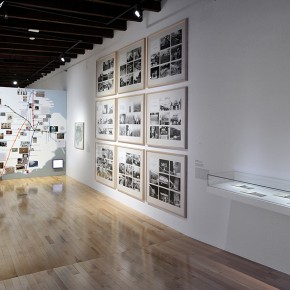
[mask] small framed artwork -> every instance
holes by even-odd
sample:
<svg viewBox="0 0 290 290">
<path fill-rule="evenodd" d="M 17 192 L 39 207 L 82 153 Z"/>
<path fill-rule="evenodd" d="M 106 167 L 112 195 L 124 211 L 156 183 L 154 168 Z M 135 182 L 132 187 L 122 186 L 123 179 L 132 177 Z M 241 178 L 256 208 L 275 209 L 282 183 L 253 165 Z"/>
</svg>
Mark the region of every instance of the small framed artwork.
<svg viewBox="0 0 290 290">
<path fill-rule="evenodd" d="M 97 181 L 113 188 L 115 188 L 115 146 L 113 145 L 105 144 L 107 143 L 96 142 L 96 181 Z"/>
<path fill-rule="evenodd" d="M 119 78 L 118 85 L 118 93 L 123 93 L 143 89 L 145 84 L 145 39 L 136 42 L 118 51 L 118 74 Z"/>
<path fill-rule="evenodd" d="M 178 155 L 168 154 L 150 151 L 147 151 L 147 168 L 146 199 L 148 203 L 175 214 L 176 214 L 186 218 L 186 156 L 182 155 Z"/>
<path fill-rule="evenodd" d="M 117 171 L 118 169 L 117 178 L 118 182 L 117 187 L 118 190 L 135 198 L 140 200 L 144 200 L 143 189 L 143 184 L 144 180 L 143 175 L 143 169 L 145 168 L 144 163 L 144 151 L 139 149 L 134 149 L 127 147 L 123 147 L 119 146 L 117 149 Z"/>
<path fill-rule="evenodd" d="M 153 146 L 163 147 L 186 148 L 187 144 L 187 88 L 181 88 L 177 89 L 147 94 L 147 98 L 146 102 L 147 108 L 146 110 L 147 114 L 147 125 L 146 136 L 147 144 Z"/>
<path fill-rule="evenodd" d="M 142 94 L 134 96 L 126 97 L 118 98 L 118 141 L 139 144 L 144 144 L 144 95 Z"/>
<path fill-rule="evenodd" d="M 163 30 L 153 34 L 148 37 L 148 42 L 147 73 L 148 87 L 154 87 L 187 80 L 187 19 L 186 19 Z"/>
<path fill-rule="evenodd" d="M 75 148 L 83 150 L 84 148 L 84 122 L 76 122 L 75 125 L 74 142 L 74 144 Z"/>
<path fill-rule="evenodd" d="M 113 53 L 103 58 L 102 58 L 96 62 L 96 68 L 97 82 L 96 95 L 97 97 L 101 97 L 108 96 L 116 94 L 116 53 Z"/>
<path fill-rule="evenodd" d="M 111 141 L 115 141 L 115 113 L 116 115 L 115 108 L 115 99 L 108 99 L 104 100 L 97 100 L 96 103 L 96 138 L 98 139 L 102 139 Z"/>
</svg>

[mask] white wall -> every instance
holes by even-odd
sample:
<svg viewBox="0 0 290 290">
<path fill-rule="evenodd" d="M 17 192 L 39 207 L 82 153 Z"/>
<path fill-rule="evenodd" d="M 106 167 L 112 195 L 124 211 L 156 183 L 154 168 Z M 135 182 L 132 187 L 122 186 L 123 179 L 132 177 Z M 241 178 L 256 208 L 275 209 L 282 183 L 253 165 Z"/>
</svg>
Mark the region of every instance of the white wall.
<svg viewBox="0 0 290 290">
<path fill-rule="evenodd" d="M 290 113 L 289 83 L 290 67 L 290 2 L 286 0 L 164 0 L 161 13 L 145 13 L 143 23 L 137 24 L 129 23 L 127 32 L 117 32 L 113 40 L 106 40 L 103 45 L 97 47 L 67 66 L 68 120 L 68 139 L 72 142 L 67 144 L 67 174 L 92 187 L 194 238 L 290 274 L 290 253 L 287 248 L 290 243 L 290 217 L 281 214 L 211 195 L 206 192 L 206 180 L 195 177 L 195 164 L 201 164 L 212 173 L 233 170 L 290 180 Z M 95 182 L 94 145 L 95 121 L 94 117 L 95 95 L 95 66 L 96 60 L 137 40 L 185 18 L 189 18 L 189 78 L 188 82 L 172 85 L 165 88 L 188 86 L 189 108 L 189 149 L 184 152 L 188 157 L 188 215 L 186 219 L 177 217 L 126 196 Z M 76 121 L 86 122 L 85 151 L 79 151 L 73 147 L 73 126 Z M 144 94 L 158 89 L 144 89 Z M 44 85 L 45 79 L 33 86 Z"/>
</svg>

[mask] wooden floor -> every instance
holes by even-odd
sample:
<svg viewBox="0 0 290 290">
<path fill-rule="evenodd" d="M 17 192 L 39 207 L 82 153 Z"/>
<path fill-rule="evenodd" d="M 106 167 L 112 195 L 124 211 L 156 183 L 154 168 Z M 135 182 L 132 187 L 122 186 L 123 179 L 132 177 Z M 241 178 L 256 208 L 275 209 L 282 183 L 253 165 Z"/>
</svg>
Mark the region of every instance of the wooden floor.
<svg viewBox="0 0 290 290">
<path fill-rule="evenodd" d="M 233 255 L 189 238 L 100 194 L 68 177 L 62 176 L 4 181 L 0 181 L 0 290 L 37 289 L 147 289 L 290 289 L 290 276 Z"/>
</svg>

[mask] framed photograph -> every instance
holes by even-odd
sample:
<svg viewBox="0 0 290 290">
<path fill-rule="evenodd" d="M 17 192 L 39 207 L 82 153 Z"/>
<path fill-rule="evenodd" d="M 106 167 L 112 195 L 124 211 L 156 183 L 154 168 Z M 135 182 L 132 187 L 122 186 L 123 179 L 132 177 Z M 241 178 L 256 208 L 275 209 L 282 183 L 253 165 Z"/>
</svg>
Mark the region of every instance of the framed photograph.
<svg viewBox="0 0 290 290">
<path fill-rule="evenodd" d="M 140 200 L 144 200 L 143 189 L 143 185 L 144 181 L 143 174 L 143 169 L 145 168 L 144 159 L 144 151 L 139 149 L 134 149 L 127 147 L 122 147 L 118 146 L 117 149 L 117 181 L 118 179 L 117 189 L 122 192 Z"/>
<path fill-rule="evenodd" d="M 139 144 L 144 144 L 144 94 L 140 95 L 127 97 L 118 98 L 118 141 Z"/>
<path fill-rule="evenodd" d="M 145 39 L 136 42 L 118 51 L 118 74 L 119 78 L 118 85 L 118 93 L 122 93 L 127 92 L 144 89 L 145 81 L 144 82 L 145 76 Z"/>
<path fill-rule="evenodd" d="M 187 19 L 186 19 L 163 30 L 153 34 L 148 37 L 148 42 L 147 73 L 148 87 L 153 87 L 187 80 Z"/>
<path fill-rule="evenodd" d="M 115 188 L 115 146 L 104 143 L 96 142 L 96 181 L 97 181 L 113 188 Z"/>
<path fill-rule="evenodd" d="M 75 148 L 79 149 L 84 150 L 84 122 L 76 122 L 75 125 L 74 142 L 74 144 Z"/>
<path fill-rule="evenodd" d="M 148 203 L 175 214 L 186 217 L 186 165 L 186 156 L 182 155 L 175 155 L 150 151 L 147 151 L 147 168 L 146 199 Z"/>
<path fill-rule="evenodd" d="M 146 102 L 147 108 L 146 110 L 147 114 L 147 126 L 146 135 L 147 145 L 162 147 L 187 148 L 187 88 L 180 88 L 177 89 L 152 93 L 147 94 L 147 98 Z"/>
<path fill-rule="evenodd" d="M 113 53 L 103 58 L 102 58 L 96 62 L 96 74 L 97 78 L 96 85 L 96 95 L 97 97 L 101 97 L 108 96 L 116 94 L 116 53 Z"/>
<path fill-rule="evenodd" d="M 115 114 L 116 116 L 115 107 L 115 99 L 108 99 L 104 100 L 97 100 L 96 103 L 96 138 L 99 139 L 107 140 L 111 141 L 115 141 Z"/>
</svg>

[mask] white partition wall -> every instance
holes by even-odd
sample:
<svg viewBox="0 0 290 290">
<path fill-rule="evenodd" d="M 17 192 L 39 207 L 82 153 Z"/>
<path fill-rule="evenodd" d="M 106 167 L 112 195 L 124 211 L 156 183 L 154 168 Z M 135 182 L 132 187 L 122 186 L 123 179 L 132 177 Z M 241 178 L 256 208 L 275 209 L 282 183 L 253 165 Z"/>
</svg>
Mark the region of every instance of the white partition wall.
<svg viewBox="0 0 290 290">
<path fill-rule="evenodd" d="M 290 2 L 286 0 L 168 0 L 163 2 L 163 10 L 159 13 L 144 13 L 144 22 L 137 24 L 128 23 L 128 30 L 124 32 L 116 32 L 114 39 L 108 40 L 66 66 L 66 82 L 68 98 L 67 163 L 67 174 L 105 194 L 191 237 L 276 269 L 290 274 L 290 253 L 287 248 L 290 242 L 289 216 L 207 193 L 206 172 L 238 171 L 281 179 L 290 179 L 290 116 L 289 112 L 290 104 L 290 60 L 289 56 L 290 46 L 289 28 L 290 24 Z M 187 214 L 185 218 L 160 209 L 95 181 L 95 129 L 96 61 L 101 58 L 186 18 L 188 19 L 188 80 L 163 86 L 139 90 L 137 94 L 145 94 L 185 87 L 188 89 L 188 149 L 181 149 L 177 152 L 187 156 Z M 84 150 L 76 150 L 73 144 L 74 122 L 85 122 Z M 36 83 L 32 87 L 52 85 L 53 74 Z M 131 96 L 136 92 L 118 94 L 116 97 Z M 173 149 L 163 148 L 161 152 L 176 153 Z M 142 148 L 148 150 L 152 148 L 145 144 Z M 116 140 L 115 145 L 121 145 Z"/>
</svg>

